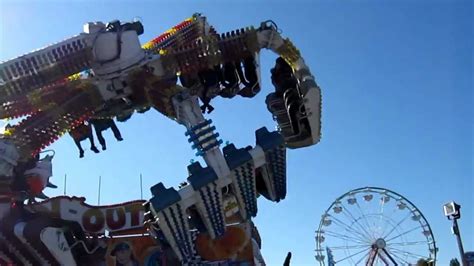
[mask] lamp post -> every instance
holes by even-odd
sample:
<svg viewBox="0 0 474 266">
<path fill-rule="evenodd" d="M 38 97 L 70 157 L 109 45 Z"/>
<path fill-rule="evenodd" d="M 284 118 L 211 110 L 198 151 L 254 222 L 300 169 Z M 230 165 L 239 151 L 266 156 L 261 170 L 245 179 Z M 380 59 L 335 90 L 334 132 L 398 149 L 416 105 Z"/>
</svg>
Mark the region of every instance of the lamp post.
<svg viewBox="0 0 474 266">
<path fill-rule="evenodd" d="M 452 229 L 452 233 L 456 236 L 459 249 L 461 257 L 462 264 L 463 266 L 467 266 L 468 265 L 466 259 L 464 255 L 464 251 L 460 234 L 458 223 L 457 220 L 461 217 L 460 208 L 462 207 L 453 201 L 448 203 L 443 206 L 444 212 L 445 215 L 448 219 L 453 221 Z"/>
</svg>

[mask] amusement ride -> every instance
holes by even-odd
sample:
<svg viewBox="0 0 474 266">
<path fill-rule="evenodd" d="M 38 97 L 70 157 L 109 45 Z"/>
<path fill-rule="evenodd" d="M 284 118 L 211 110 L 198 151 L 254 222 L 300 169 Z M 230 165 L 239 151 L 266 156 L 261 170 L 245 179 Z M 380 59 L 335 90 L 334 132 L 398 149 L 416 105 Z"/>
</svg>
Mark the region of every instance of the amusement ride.
<svg viewBox="0 0 474 266">
<path fill-rule="evenodd" d="M 385 266 L 408 265 L 416 265 L 420 259 L 430 262 L 436 262 L 437 247 L 431 228 L 421 211 L 411 202 L 401 195 L 388 189 L 372 187 L 366 187 L 349 191 L 336 199 L 327 209 L 322 216 L 315 238 L 316 242 L 316 260 L 322 265 L 364 265 L 371 266 L 376 265 Z"/>
<path fill-rule="evenodd" d="M 260 254 L 261 240 L 251 219 L 257 215 L 257 197 L 261 196 L 277 203 L 286 197 L 286 150 L 310 146 L 319 143 L 321 132 L 321 91 L 300 53 L 290 40 L 282 37 L 274 22 L 266 21 L 257 27 L 248 27 L 220 34 L 201 14 L 195 14 L 142 46 L 138 37 L 145 31 L 142 22 L 92 22 L 84 24 L 84 32 L 60 42 L 4 62 L 0 63 L 0 119 L 12 119 L 18 123 L 7 125 L 0 139 L 0 265 L 264 265 Z M 85 155 L 80 141 L 90 139 L 92 152 L 100 152 L 93 141 L 92 131 L 96 133 L 103 151 L 107 146 L 101 134 L 103 130 L 112 129 L 117 140 L 123 140 L 113 121 L 126 122 L 133 114 L 147 112 L 151 108 L 185 127 L 185 135 L 198 156 L 203 156 L 205 166 L 196 161 L 187 166 L 189 174 L 179 188 L 167 187 L 160 182 L 150 188 L 153 197 L 146 201 L 139 200 L 112 205 L 90 206 L 83 197 L 63 196 L 48 198 L 42 191 L 47 187 L 56 187 L 51 181 L 54 154 L 44 149 L 65 134 L 70 134 L 78 147 L 80 158 Z M 237 147 L 233 144 L 223 145 L 212 121 L 203 115 L 214 110 L 210 102 L 214 98 L 253 97 L 261 91 L 259 52 L 267 48 L 279 55 L 271 72 L 271 81 L 275 88 L 266 98 L 266 105 L 277 124 L 276 132 L 261 128 L 255 131 L 256 141 L 255 146 Z"/>
</svg>

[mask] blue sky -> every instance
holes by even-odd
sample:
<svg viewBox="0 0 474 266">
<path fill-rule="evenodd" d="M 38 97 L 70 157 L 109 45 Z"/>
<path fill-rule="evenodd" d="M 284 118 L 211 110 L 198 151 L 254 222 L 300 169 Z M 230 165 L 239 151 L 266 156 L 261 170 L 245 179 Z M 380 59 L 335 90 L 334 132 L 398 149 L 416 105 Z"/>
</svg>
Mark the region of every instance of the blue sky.
<svg viewBox="0 0 474 266">
<path fill-rule="evenodd" d="M 418 206 L 430 223 L 438 243 L 440 265 L 447 265 L 449 259 L 458 255 L 455 239 L 451 234 L 449 221 L 443 216 L 442 205 L 453 199 L 463 206 L 460 224 L 466 250 L 474 250 L 473 138 L 472 52 L 472 3 L 468 1 L 280 1 L 35 1 L 0 1 L 0 60 L 6 60 L 82 32 L 82 24 L 89 21 L 131 20 L 135 17 L 141 18 L 145 28 L 142 42 L 149 40 L 196 12 L 201 12 L 222 32 L 272 19 L 300 49 L 323 91 L 323 138 L 317 146 L 288 152 L 288 194 L 285 200 L 277 204 L 260 199 L 256 223 L 263 238 L 263 253 L 269 265 L 281 265 L 288 250 L 293 252 L 293 265 L 314 265 L 314 232 L 319 224 L 321 215 L 334 199 L 350 189 L 366 186 L 386 187 L 404 195 Z M 73 141 L 67 136 L 51 146 L 56 152 L 53 181 L 60 188 L 46 191 L 49 196 L 62 194 L 64 173 L 68 175 L 67 194 L 85 196 L 92 205 L 97 202 L 97 178 L 102 175 L 102 203 L 115 203 L 140 198 L 139 173 L 144 175 L 145 197 L 149 197 L 148 187 L 162 181 L 168 186 L 176 186 L 186 178 L 186 166 L 195 156 L 184 135 L 185 129 L 153 110 L 143 115 L 137 114 L 127 122 L 118 124 L 125 141 L 116 143 L 111 132 L 107 132 L 108 150 L 97 155 L 88 150 L 84 159 L 79 159 Z M 262 56 L 262 92 L 253 99 L 217 99 L 212 103 L 217 109 L 210 115 L 224 141 L 230 141 L 240 147 L 255 143 L 254 131 L 262 126 L 274 129 L 274 123 L 264 104 L 265 95 L 272 90 L 269 73 L 276 57 L 267 51 Z"/>
</svg>

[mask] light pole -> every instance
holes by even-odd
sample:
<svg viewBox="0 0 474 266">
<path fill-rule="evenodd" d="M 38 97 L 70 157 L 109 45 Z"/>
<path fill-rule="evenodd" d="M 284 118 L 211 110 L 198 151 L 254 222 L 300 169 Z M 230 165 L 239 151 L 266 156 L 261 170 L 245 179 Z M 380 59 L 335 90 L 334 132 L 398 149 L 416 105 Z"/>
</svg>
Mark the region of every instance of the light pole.
<svg viewBox="0 0 474 266">
<path fill-rule="evenodd" d="M 445 216 L 449 218 L 448 219 L 453 221 L 452 232 L 456 237 L 461 257 L 462 264 L 463 266 L 467 266 L 468 265 L 466 259 L 464 255 L 464 251 L 460 234 L 459 227 L 457 221 L 461 216 L 460 209 L 462 207 L 453 201 L 448 203 L 443 206 Z"/>
</svg>

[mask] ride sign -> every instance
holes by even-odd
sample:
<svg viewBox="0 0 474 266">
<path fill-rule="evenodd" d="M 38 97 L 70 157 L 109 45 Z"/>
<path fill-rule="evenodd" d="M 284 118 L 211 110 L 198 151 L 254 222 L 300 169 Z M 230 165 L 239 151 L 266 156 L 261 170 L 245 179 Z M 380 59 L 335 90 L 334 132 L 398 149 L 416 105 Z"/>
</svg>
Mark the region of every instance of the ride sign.
<svg viewBox="0 0 474 266">
<path fill-rule="evenodd" d="M 92 206 L 85 203 L 85 198 L 60 196 L 27 206 L 32 210 L 36 212 L 48 213 L 52 217 L 70 221 L 74 221 L 81 225 L 84 231 L 92 233 L 104 233 L 105 231 L 114 232 L 143 227 L 143 220 L 144 210 L 142 204 L 146 201 L 140 200 L 127 202 L 113 205 L 97 206 Z"/>
</svg>

